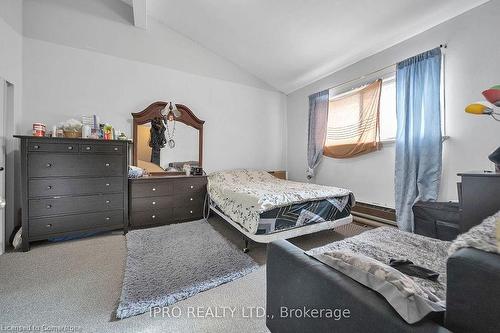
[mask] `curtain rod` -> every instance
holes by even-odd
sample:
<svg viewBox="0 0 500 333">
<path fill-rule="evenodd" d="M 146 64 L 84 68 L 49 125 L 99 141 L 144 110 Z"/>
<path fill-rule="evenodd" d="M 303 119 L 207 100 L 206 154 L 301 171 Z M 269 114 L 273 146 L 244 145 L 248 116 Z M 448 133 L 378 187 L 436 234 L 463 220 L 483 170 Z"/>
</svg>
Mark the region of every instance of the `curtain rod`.
<svg viewBox="0 0 500 333">
<path fill-rule="evenodd" d="M 377 73 L 397 65 L 397 63 L 394 63 L 385 67 L 369 73 L 354 79 L 348 81 L 326 89 L 324 90 L 329 90 L 337 88 L 362 79 L 370 76 Z M 441 44 L 440 43 L 439 48 L 443 48 L 445 49 L 447 48 L 447 44 L 445 43 L 446 44 Z"/>
</svg>

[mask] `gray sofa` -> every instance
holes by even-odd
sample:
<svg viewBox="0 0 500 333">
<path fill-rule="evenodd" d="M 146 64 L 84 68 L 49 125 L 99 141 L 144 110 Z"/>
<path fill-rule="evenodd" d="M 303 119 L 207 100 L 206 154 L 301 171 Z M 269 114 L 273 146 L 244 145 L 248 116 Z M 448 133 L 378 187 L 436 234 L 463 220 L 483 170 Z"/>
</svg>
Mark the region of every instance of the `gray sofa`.
<svg viewBox="0 0 500 333">
<path fill-rule="evenodd" d="M 339 272 L 308 256 L 299 248 L 284 240 L 280 240 L 269 244 L 267 251 L 267 326 L 272 333 L 287 332 L 448 332 L 500 332 L 500 255 L 469 248 L 459 250 L 447 260 L 447 310 L 443 315 L 427 317 L 418 323 L 411 325 L 405 322 L 380 295 Z M 304 310 L 317 309 L 349 309 L 349 316 L 329 318 L 309 318 L 305 314 Z M 299 308 L 302 312 L 294 310 Z"/>
</svg>

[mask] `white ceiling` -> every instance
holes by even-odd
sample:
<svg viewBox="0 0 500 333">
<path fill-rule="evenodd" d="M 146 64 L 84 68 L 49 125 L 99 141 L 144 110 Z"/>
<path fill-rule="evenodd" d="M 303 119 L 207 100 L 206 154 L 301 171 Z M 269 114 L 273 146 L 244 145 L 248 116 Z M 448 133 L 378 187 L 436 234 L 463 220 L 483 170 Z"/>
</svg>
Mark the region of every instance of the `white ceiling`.
<svg viewBox="0 0 500 333">
<path fill-rule="evenodd" d="M 488 1 L 484 0 L 225 0 L 147 0 L 148 15 L 162 22 L 172 29 L 191 39 L 243 68 L 282 92 L 289 93 L 353 63 L 382 50 Z"/>
</svg>

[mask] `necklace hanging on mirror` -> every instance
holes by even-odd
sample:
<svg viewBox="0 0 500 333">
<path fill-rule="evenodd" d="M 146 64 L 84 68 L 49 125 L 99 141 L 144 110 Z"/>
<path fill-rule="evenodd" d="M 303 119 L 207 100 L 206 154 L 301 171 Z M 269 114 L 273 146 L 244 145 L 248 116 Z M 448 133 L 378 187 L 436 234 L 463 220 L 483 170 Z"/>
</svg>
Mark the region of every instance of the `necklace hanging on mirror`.
<svg viewBox="0 0 500 333">
<path fill-rule="evenodd" d="M 175 141 L 173 139 L 169 139 L 167 145 L 168 143 L 169 148 L 173 149 L 175 146 Z"/>
<path fill-rule="evenodd" d="M 167 121 L 165 123 L 167 138 L 167 144 L 169 148 L 173 149 L 175 146 L 175 141 L 174 139 L 176 126 L 176 122 L 174 117 L 167 117 Z M 173 123 L 173 126 L 171 130 L 169 124 L 172 123 Z"/>
<path fill-rule="evenodd" d="M 164 108 L 161 112 L 164 117 L 164 121 L 166 129 L 167 138 L 167 144 L 170 149 L 174 148 L 176 143 L 174 139 L 176 126 L 176 113 L 173 111 L 177 111 L 173 106 L 171 101 L 167 109 L 169 110 L 165 117 L 165 115 L 167 107 Z M 169 124 L 173 124 L 172 130 L 171 128 L 170 128 Z"/>
</svg>

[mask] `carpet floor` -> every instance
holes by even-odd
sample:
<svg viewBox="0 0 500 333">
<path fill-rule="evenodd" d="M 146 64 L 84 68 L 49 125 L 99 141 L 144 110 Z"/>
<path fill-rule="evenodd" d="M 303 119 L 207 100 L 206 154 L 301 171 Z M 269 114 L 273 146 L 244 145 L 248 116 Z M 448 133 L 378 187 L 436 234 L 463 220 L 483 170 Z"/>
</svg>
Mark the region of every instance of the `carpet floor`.
<svg viewBox="0 0 500 333">
<path fill-rule="evenodd" d="M 34 244 L 28 253 L 8 253 L 0 256 L 0 330 L 18 330 L 21 325 L 26 332 L 29 325 L 44 329 L 67 327 L 65 331 L 92 332 L 106 333 L 111 332 L 268 332 L 264 317 L 260 316 L 265 306 L 265 244 L 250 243 L 250 255 L 262 266 L 258 270 L 239 279 L 198 294 L 169 307 L 170 311 L 154 316 L 148 313 L 118 321 L 112 318 L 120 296 L 126 253 L 125 238 L 120 232 L 56 244 L 44 242 Z M 291 242 L 306 250 L 361 233 L 365 228 L 352 224 L 339 228 L 335 231 L 326 231 L 293 239 Z M 240 233 L 218 217 L 211 217 L 208 222 L 228 240 L 242 248 L 243 242 Z M 222 316 L 223 308 L 227 312 Z"/>
</svg>

